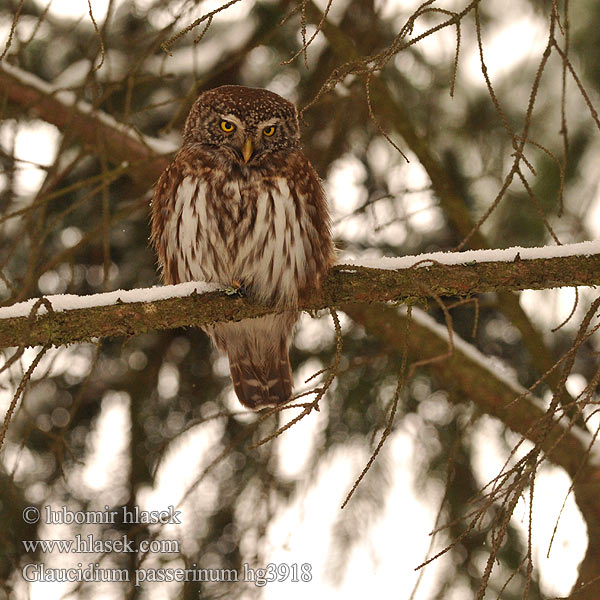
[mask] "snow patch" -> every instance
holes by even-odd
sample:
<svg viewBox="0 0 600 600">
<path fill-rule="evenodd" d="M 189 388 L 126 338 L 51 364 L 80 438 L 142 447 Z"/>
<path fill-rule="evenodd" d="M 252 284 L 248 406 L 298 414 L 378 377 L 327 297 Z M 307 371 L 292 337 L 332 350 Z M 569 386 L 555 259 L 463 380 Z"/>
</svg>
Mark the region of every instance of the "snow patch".
<svg viewBox="0 0 600 600">
<path fill-rule="evenodd" d="M 447 265 L 493 262 L 512 262 L 519 260 L 545 259 L 572 256 L 587 256 L 600 254 L 600 240 L 563 245 L 526 248 L 522 247 L 513 247 L 506 249 L 475 250 L 459 252 L 439 252 L 399 257 L 375 257 L 370 254 L 357 255 L 353 254 L 341 255 L 338 264 L 392 270 L 411 268 L 418 262 L 417 268 L 429 266 L 436 263 Z"/>
<path fill-rule="evenodd" d="M 204 282 L 186 282 L 175 285 L 157 286 L 150 288 L 142 288 L 131 290 L 118 290 L 110 292 L 81 296 L 69 294 L 54 295 L 46 296 L 45 300 L 49 302 L 54 312 L 58 312 L 95 307 L 113 305 L 119 303 L 141 303 L 188 296 L 194 292 L 201 294 L 219 290 L 223 288 L 217 284 Z M 6 307 L 0 307 L 0 319 L 5 319 L 29 316 L 34 305 L 39 299 L 35 298 Z M 44 305 L 40 305 L 36 312 L 39 316 L 48 312 Z"/>
</svg>

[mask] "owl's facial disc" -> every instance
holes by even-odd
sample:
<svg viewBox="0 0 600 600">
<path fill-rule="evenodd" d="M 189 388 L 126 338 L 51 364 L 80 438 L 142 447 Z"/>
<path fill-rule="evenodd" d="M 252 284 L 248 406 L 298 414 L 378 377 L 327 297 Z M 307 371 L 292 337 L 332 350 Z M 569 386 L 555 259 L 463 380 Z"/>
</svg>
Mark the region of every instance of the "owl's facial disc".
<svg viewBox="0 0 600 600">
<path fill-rule="evenodd" d="M 280 160 L 300 148 L 297 112 L 293 104 L 280 96 L 267 90 L 237 86 L 223 86 L 204 92 L 198 97 L 188 117 L 184 130 L 184 143 L 188 145 L 202 145 L 223 165 L 237 165 L 245 170 L 260 169 L 273 165 L 272 159 Z"/>
<path fill-rule="evenodd" d="M 233 153 L 239 162 L 247 163 L 252 158 L 255 149 L 253 142 L 241 120 L 234 114 L 220 115 L 219 127 L 220 134 L 225 134 L 222 145 Z"/>
</svg>

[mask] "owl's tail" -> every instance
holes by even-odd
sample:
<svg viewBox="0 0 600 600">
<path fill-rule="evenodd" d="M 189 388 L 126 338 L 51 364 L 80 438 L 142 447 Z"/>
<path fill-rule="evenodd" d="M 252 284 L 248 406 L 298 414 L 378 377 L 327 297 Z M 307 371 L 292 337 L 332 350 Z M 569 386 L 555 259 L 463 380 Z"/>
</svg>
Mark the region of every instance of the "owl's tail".
<svg viewBox="0 0 600 600">
<path fill-rule="evenodd" d="M 254 410 L 286 402 L 292 395 L 292 374 L 286 340 L 282 339 L 279 348 L 265 356 L 254 356 L 238 347 L 228 355 L 232 380 L 236 394 L 243 405 Z"/>
<path fill-rule="evenodd" d="M 293 380 L 289 358 L 288 346 L 293 328 L 300 315 L 297 311 L 286 311 L 240 322 L 221 323 L 203 327 L 217 346 L 228 354 L 231 376 L 236 394 L 243 405 L 254 410 L 283 403 L 290 399 L 292 392 L 292 384 Z"/>
</svg>

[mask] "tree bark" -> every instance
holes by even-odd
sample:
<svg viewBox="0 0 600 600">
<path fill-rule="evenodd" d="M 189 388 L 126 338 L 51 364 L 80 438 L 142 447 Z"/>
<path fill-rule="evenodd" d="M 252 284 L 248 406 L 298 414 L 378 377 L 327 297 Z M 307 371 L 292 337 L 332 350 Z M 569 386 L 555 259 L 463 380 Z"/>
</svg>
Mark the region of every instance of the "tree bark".
<svg viewBox="0 0 600 600">
<path fill-rule="evenodd" d="M 554 287 L 585 285 L 600 285 L 600 255 L 574 255 L 544 259 L 520 260 L 512 262 L 478 262 L 460 265 L 427 264 L 412 268 L 391 270 L 342 265 L 335 266 L 326 279 L 320 292 L 315 291 L 300 302 L 299 309 L 316 310 L 347 303 L 377 303 L 424 300 L 432 297 L 455 296 L 464 297 L 499 290 L 547 289 Z M 137 335 L 155 329 L 165 329 L 191 326 L 196 327 L 219 321 L 236 321 L 268 314 L 272 309 L 252 303 L 248 299 L 219 292 L 211 292 L 184 297 L 148 302 L 119 303 L 107 306 L 97 306 L 11 318 L 0 318 L 0 347 L 23 345 L 30 346 L 49 343 L 55 346 L 105 337 Z"/>
</svg>

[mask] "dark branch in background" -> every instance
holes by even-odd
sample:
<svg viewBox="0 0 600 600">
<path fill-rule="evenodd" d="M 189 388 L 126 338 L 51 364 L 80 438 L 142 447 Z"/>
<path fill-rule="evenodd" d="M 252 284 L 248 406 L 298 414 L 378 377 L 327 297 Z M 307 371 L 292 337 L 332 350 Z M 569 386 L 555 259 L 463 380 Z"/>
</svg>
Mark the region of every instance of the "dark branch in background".
<svg viewBox="0 0 600 600">
<path fill-rule="evenodd" d="M 300 304 L 300 309 L 315 310 L 347 303 L 367 303 L 426 299 L 431 297 L 456 296 L 462 297 L 504 289 L 521 290 L 583 285 L 600 285 L 600 255 L 584 256 L 576 255 L 556 258 L 450 265 L 434 264 L 395 271 L 343 265 L 336 266 L 324 282 L 322 294 L 314 293 Z M 37 317 L 33 322 L 27 317 L 0 319 L 0 347 L 23 345 L 55 344 L 59 345 L 102 337 L 140 334 L 151 330 L 204 325 L 208 323 L 256 317 L 273 311 L 269 308 L 254 304 L 243 298 L 233 298 L 221 292 L 191 295 L 193 296 L 143 303 L 128 303 L 55 312 Z"/>
<path fill-rule="evenodd" d="M 507 385 L 504 381 L 455 345 L 451 356 L 441 360 L 428 361 L 424 367 L 439 379 L 445 382 L 449 400 L 460 403 L 466 398 L 477 398 L 477 406 L 486 413 L 503 421 L 509 428 L 535 443 L 540 441 L 545 415 L 544 410 L 523 398 L 515 402 L 518 392 Z M 352 318 L 361 323 L 367 331 L 378 338 L 392 350 L 400 352 L 403 341 L 403 333 L 406 329 L 406 316 L 402 315 L 393 307 L 380 307 L 376 312 L 363 305 L 341 305 L 342 309 Z M 561 429 L 557 428 L 542 443 L 542 449 L 551 461 L 565 469 L 573 478 L 581 466 L 585 451 L 585 444 L 574 436 L 561 436 Z M 408 338 L 409 354 L 412 361 L 422 360 L 427 357 L 443 356 L 448 351 L 448 341 L 414 319 L 410 322 L 410 334 Z"/>
<path fill-rule="evenodd" d="M 598 558 L 600 551 L 600 464 L 589 464 L 589 442 L 575 436 L 567 427 L 567 419 L 563 419 L 564 427 L 551 426 L 561 412 L 549 413 L 524 397 L 517 400 L 518 394 L 492 371 L 455 346 L 451 355 L 441 360 L 431 360 L 423 367 L 443 383 L 450 401 L 461 403 L 467 398 L 473 401 L 481 411 L 499 419 L 508 427 L 536 445 L 532 453 L 541 449 L 549 460 L 565 469 L 572 480 L 575 499 L 587 525 L 589 542 L 585 558 L 580 566 L 578 581 L 573 591 L 573 598 L 595 600 L 600 596 L 600 581 L 598 577 Z M 406 317 L 392 307 L 380 307 L 376 312 L 363 305 L 341 305 L 342 309 L 354 320 L 361 323 L 369 333 L 375 336 L 392 350 L 399 353 L 405 343 L 402 335 L 406 328 Z M 411 359 L 423 361 L 424 357 L 438 358 L 448 352 L 448 341 L 442 336 L 437 335 L 424 325 L 413 319 L 410 324 L 410 334 L 408 338 L 408 350 Z"/>
<path fill-rule="evenodd" d="M 136 137 L 134 129 L 109 120 L 103 113 L 85 110 L 91 106 L 77 101 L 74 93 L 54 90 L 45 82 L 27 73 L 26 79 L 19 76 L 21 72 L 17 69 L 0 64 L 0 97 L 5 97 L 8 101 L 26 109 L 31 117 L 39 118 L 54 125 L 62 131 L 68 130 L 83 146 L 95 150 L 100 143 L 111 151 L 106 157 L 113 165 L 129 164 L 129 175 L 147 190 L 149 183 L 156 180 L 169 162 L 169 158 L 158 154 L 141 134 Z M 64 93 L 73 97 L 74 103 L 65 102 Z"/>
</svg>

